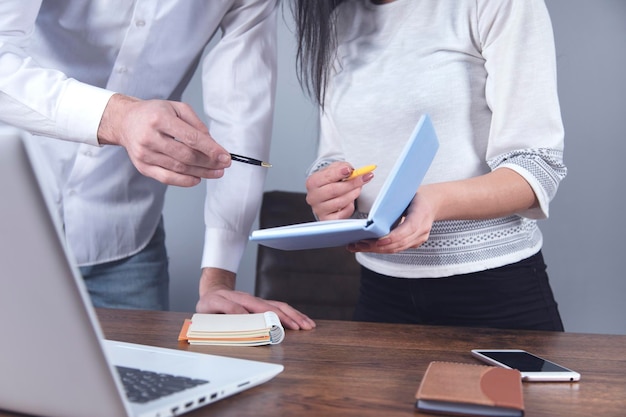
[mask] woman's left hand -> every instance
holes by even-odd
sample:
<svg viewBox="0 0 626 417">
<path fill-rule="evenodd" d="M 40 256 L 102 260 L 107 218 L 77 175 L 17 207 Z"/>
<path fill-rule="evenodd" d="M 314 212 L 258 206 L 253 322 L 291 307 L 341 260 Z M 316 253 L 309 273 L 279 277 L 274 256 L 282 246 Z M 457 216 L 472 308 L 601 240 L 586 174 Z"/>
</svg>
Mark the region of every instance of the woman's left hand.
<svg viewBox="0 0 626 417">
<path fill-rule="evenodd" d="M 347 245 L 347 249 L 352 252 L 394 253 L 396 253 L 411 248 L 416 248 L 423 244 L 429 237 L 435 217 L 433 208 L 426 198 L 418 193 L 414 198 L 408 208 L 405 215 L 400 220 L 398 225 L 387 235 L 378 239 L 364 240 Z"/>
</svg>

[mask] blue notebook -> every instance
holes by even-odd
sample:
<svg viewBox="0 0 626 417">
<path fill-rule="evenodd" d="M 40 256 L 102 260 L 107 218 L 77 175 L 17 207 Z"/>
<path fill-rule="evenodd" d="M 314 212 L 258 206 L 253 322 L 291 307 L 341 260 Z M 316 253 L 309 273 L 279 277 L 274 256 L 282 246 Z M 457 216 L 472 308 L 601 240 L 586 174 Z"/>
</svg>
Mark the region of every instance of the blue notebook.
<svg viewBox="0 0 626 417">
<path fill-rule="evenodd" d="M 429 115 L 422 115 L 384 183 L 370 211 L 367 219 L 347 219 L 310 222 L 264 229 L 253 231 L 249 240 L 270 247 L 283 250 L 297 250 L 341 246 L 364 239 L 372 239 L 384 236 L 390 232 L 392 227 L 406 209 L 416 193 L 437 152 L 439 143 Z"/>
</svg>

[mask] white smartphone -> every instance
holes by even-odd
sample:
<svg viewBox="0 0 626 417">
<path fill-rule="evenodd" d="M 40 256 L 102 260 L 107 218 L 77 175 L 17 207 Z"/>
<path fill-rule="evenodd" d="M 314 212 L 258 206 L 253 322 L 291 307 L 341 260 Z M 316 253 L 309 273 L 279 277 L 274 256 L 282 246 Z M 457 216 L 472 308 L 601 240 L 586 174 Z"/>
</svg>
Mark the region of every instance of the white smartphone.
<svg viewBox="0 0 626 417">
<path fill-rule="evenodd" d="M 470 352 L 474 357 L 489 364 L 506 368 L 516 369 L 521 372 L 523 381 L 565 381 L 570 382 L 579 381 L 581 376 L 579 373 L 542 358 L 523 350 L 509 349 L 475 349 Z"/>
</svg>

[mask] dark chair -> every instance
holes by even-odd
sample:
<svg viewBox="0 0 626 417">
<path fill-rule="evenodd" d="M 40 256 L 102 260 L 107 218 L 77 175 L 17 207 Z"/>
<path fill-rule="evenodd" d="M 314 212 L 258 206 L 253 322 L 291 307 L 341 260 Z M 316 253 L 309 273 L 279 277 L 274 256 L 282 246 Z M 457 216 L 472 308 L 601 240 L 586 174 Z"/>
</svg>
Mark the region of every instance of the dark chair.
<svg viewBox="0 0 626 417">
<path fill-rule="evenodd" d="M 358 296 L 360 268 L 353 255 L 342 247 L 294 251 L 283 251 L 259 245 L 257 255 L 255 294 L 260 297 L 285 302 L 314 319 L 332 319 L 351 320 Z M 307 222 L 315 220 L 311 210 L 306 202 L 304 193 L 277 191 L 271 191 L 264 194 L 260 215 L 259 228 L 265 228 Z"/>
</svg>

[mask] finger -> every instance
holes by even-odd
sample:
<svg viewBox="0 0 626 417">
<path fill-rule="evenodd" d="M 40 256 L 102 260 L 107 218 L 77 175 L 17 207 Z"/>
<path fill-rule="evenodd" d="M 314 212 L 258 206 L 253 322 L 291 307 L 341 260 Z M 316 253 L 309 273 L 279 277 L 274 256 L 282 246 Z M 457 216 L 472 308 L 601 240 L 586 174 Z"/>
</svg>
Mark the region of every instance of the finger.
<svg viewBox="0 0 626 417">
<path fill-rule="evenodd" d="M 170 185 L 185 186 L 192 186 L 197 184 L 202 178 L 213 179 L 222 177 L 224 173 L 224 169 L 209 169 L 192 165 L 187 165 L 176 159 L 166 154 L 155 151 L 141 156 L 142 159 L 137 159 L 133 161 L 138 170 L 144 175 L 151 177 L 159 181 Z"/>
<path fill-rule="evenodd" d="M 199 313 L 205 313 L 238 314 L 242 314 L 251 313 L 244 306 L 225 297 L 220 295 L 214 294 L 208 297 L 204 297 L 199 300 L 196 306 L 196 311 Z"/>
<path fill-rule="evenodd" d="M 391 234 L 378 240 L 372 250 L 373 252 L 380 253 L 395 253 L 412 248 L 416 248 L 422 245 L 428 238 L 428 233 L 423 232 L 421 233 L 414 233 L 407 235 L 398 235 L 392 236 Z"/>
<path fill-rule="evenodd" d="M 411 246 L 417 237 L 416 235 L 412 234 L 410 230 L 407 229 L 403 230 L 398 227 L 389 234 L 378 239 L 373 246 L 373 251 L 377 251 L 380 253 L 394 253 L 407 248 Z"/>
<path fill-rule="evenodd" d="M 313 209 L 319 220 L 332 220 L 345 219 L 351 217 L 355 210 L 354 203 L 355 198 L 345 197 L 335 199 L 322 203 Z"/>
<path fill-rule="evenodd" d="M 272 311 L 277 314 L 282 324 L 287 328 L 293 330 L 298 330 L 307 325 L 305 323 L 301 323 L 295 318 L 286 313 L 281 309 L 269 302 L 260 298 L 250 296 L 238 301 L 248 310 L 252 312 L 261 312 Z"/>
<path fill-rule="evenodd" d="M 354 168 L 349 163 L 341 161 L 342 162 L 335 162 L 323 169 L 309 176 L 307 180 L 307 188 L 320 188 L 326 185 L 336 183 L 348 177 Z"/>
<path fill-rule="evenodd" d="M 307 195 L 307 202 L 312 208 L 320 220 L 340 219 L 350 217 L 354 211 L 354 202 L 359 196 L 361 192 L 361 187 L 351 182 L 336 182 L 328 185 Z"/>
<path fill-rule="evenodd" d="M 360 252 L 370 252 L 376 241 L 374 240 L 363 240 L 356 242 L 352 243 L 347 246 L 347 250 L 353 253 Z"/>
<path fill-rule="evenodd" d="M 191 106 L 185 103 L 172 101 L 171 103 L 178 117 L 196 129 L 204 133 L 209 134 L 208 128 L 197 115 Z"/>
<path fill-rule="evenodd" d="M 203 154 L 175 140 L 167 139 L 163 139 L 168 143 L 158 152 L 153 154 L 151 160 L 152 164 L 157 165 L 169 170 L 182 174 L 211 179 L 223 177 L 224 168 L 219 166 L 214 166 L 208 158 Z"/>
<path fill-rule="evenodd" d="M 198 185 L 201 181 L 202 178 L 178 173 L 156 166 L 148 166 L 143 169 L 139 169 L 140 173 L 145 176 L 152 178 L 164 184 L 182 187 L 192 187 Z"/>
<path fill-rule="evenodd" d="M 350 244 L 347 248 L 350 252 L 366 252 L 386 254 L 393 253 L 397 253 L 412 248 L 416 248 L 422 245 L 429 237 L 429 232 L 401 233 L 397 233 L 397 228 L 389 234 L 378 239 L 364 240 Z"/>
<path fill-rule="evenodd" d="M 199 153 L 195 160 L 196 165 L 217 169 L 222 169 L 230 166 L 230 154 L 213 139 L 202 123 L 199 129 L 188 121 L 178 117 L 173 117 L 165 125 L 162 131 L 165 135 L 173 138 Z M 172 103 L 179 106 L 182 103 Z"/>
<path fill-rule="evenodd" d="M 244 307 L 247 311 L 261 313 L 261 312 L 272 311 L 276 313 L 283 324 L 286 328 L 294 330 L 303 329 L 308 329 L 312 328 L 309 322 L 293 312 L 297 311 L 290 307 L 285 303 L 277 302 L 271 302 L 251 295 L 247 293 L 236 291 L 230 291 L 227 295 L 232 301 L 239 304 Z"/>
<path fill-rule="evenodd" d="M 284 315 L 286 319 L 290 319 L 298 324 L 299 328 L 305 330 L 310 330 L 316 327 L 316 325 L 314 321 L 306 315 L 300 312 L 286 303 L 277 301 L 267 300 L 267 303 L 272 305 L 280 310 L 281 314 L 285 314 Z"/>
</svg>

